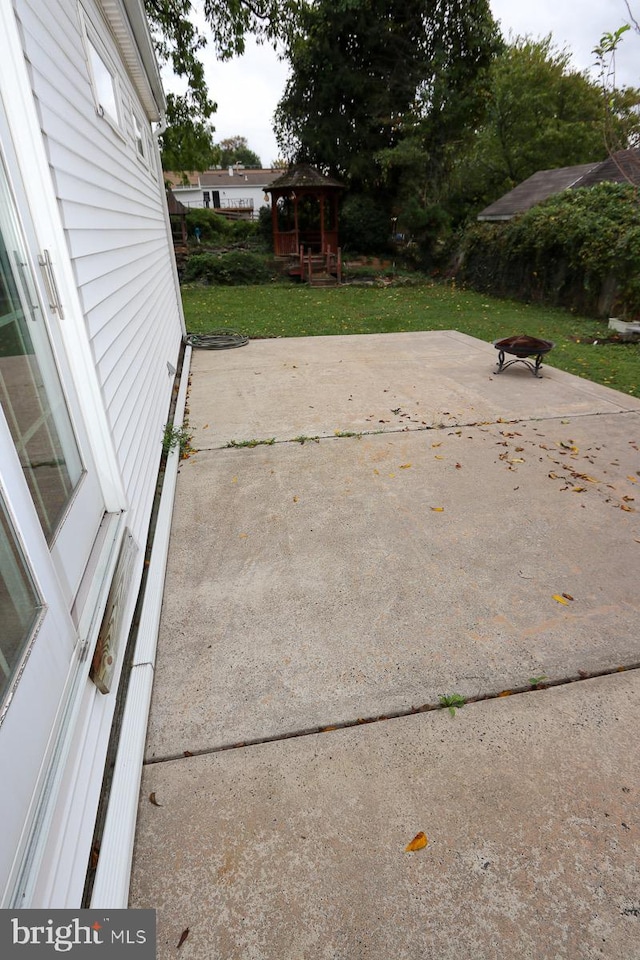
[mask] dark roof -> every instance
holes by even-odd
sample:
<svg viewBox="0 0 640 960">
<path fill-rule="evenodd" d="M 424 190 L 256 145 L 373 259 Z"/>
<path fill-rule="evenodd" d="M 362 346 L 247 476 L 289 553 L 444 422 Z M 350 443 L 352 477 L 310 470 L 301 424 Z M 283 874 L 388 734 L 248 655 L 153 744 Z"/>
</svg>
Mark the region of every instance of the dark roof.
<svg viewBox="0 0 640 960">
<path fill-rule="evenodd" d="M 506 220 L 526 211 L 549 197 L 573 185 L 586 174 L 593 170 L 597 163 L 539 171 L 481 211 L 478 215 L 478 220 Z"/>
<path fill-rule="evenodd" d="M 311 188 L 318 187 L 344 189 L 344 185 L 337 180 L 323 174 L 315 168 L 309 165 L 304 164 L 300 164 L 291 168 L 271 183 L 268 189 L 290 189 L 306 187 Z"/>
<path fill-rule="evenodd" d="M 539 171 L 480 212 L 477 220 L 507 220 L 531 208 L 549 197 L 569 188 L 574 189 L 585 187 L 591 187 L 600 182 L 622 182 L 629 181 L 640 186 L 640 149 L 636 148 L 616 152 L 605 160 L 582 165 Z"/>
<path fill-rule="evenodd" d="M 220 187 L 240 187 L 244 184 L 252 186 L 264 188 L 271 183 L 279 174 L 279 170 L 267 169 L 243 169 L 233 168 L 233 174 L 229 175 L 229 170 L 225 168 L 224 170 L 209 170 L 200 174 L 199 183 L 201 187 L 215 188 Z"/>
<path fill-rule="evenodd" d="M 573 187 L 590 187 L 601 182 L 622 182 L 626 180 L 640 187 L 640 149 L 635 148 L 616 152 L 601 163 L 597 165 L 577 183 Z"/>
</svg>

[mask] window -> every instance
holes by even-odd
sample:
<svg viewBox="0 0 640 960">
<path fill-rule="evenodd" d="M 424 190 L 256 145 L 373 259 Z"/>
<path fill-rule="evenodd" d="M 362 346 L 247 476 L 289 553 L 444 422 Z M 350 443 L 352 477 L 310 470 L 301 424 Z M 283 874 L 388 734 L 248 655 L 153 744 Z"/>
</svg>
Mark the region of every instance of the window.
<svg viewBox="0 0 640 960">
<path fill-rule="evenodd" d="M 137 153 L 141 159 L 146 159 L 147 150 L 145 149 L 146 145 L 142 126 L 136 113 L 132 110 L 134 142 Z"/>
<path fill-rule="evenodd" d="M 120 133 L 122 125 L 122 111 L 119 84 L 116 71 L 106 50 L 99 37 L 97 32 L 85 16 L 81 16 L 89 72 L 89 76 L 97 112 L 100 116 L 106 118 Z"/>
<path fill-rule="evenodd" d="M 8 693 L 13 679 L 28 648 L 29 643 L 43 610 L 43 605 L 38 593 L 3 500 L 0 495 L 0 620 L 2 624 L 2 634 L 0 638 L 0 706 Z"/>
</svg>

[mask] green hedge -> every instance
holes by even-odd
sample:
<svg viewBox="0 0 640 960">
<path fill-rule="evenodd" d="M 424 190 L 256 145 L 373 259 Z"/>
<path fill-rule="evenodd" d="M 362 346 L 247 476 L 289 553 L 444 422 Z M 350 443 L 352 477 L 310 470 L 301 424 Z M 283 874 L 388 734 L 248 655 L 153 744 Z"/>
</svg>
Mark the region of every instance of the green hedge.
<svg viewBox="0 0 640 960">
<path fill-rule="evenodd" d="M 183 277 L 184 281 L 197 281 L 226 286 L 269 283 L 273 276 L 264 258 L 256 254 L 246 251 L 233 251 L 219 254 L 205 252 L 192 255 L 187 261 Z"/>
<path fill-rule="evenodd" d="M 627 184 L 602 183 L 590 188 L 564 191 L 509 222 L 499 224 L 481 223 L 468 228 L 463 237 L 459 278 L 474 288 L 485 292 L 531 300 L 538 300 L 596 315 L 606 312 L 629 316 L 640 315 L 640 207 L 637 189 Z"/>
</svg>

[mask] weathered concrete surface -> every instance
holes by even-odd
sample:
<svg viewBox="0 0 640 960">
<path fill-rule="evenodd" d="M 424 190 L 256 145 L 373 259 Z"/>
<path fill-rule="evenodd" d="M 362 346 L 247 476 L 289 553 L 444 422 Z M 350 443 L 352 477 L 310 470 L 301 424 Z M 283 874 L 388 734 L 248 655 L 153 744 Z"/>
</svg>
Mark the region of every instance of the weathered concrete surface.
<svg viewBox="0 0 640 960">
<path fill-rule="evenodd" d="M 588 960 L 638 957 L 640 938 L 639 804 L 640 766 L 636 737 L 640 722 L 640 675 L 632 672 L 464 707 L 453 719 L 444 711 L 145 767 L 130 906 L 158 908 L 158 960 L 174 957 L 183 930 L 190 931 L 178 954 L 185 960 L 328 960 Z M 420 829 L 430 838 L 426 849 L 405 854 L 404 847 Z M 161 807 L 149 803 L 151 791 Z"/>
<path fill-rule="evenodd" d="M 403 710 L 438 700 L 438 694 L 456 691 L 467 696 L 521 686 L 532 676 L 566 677 L 640 662 L 639 598 L 634 573 L 640 566 L 640 513 L 634 512 L 638 490 L 640 413 L 624 413 L 424 431 L 200 453 L 183 465 L 179 478 L 147 751 L 147 757 L 164 757 Z M 565 592 L 575 599 L 562 604 L 553 598 Z"/>
<path fill-rule="evenodd" d="M 227 441 L 335 434 L 336 429 L 358 431 L 410 429 L 424 425 L 479 422 L 484 420 L 562 416 L 573 414 L 640 410 L 640 401 L 544 365 L 542 379 L 535 379 L 521 363 L 495 376 L 498 354 L 492 345 L 453 331 L 356 336 L 292 338 L 256 341 L 243 348 L 218 352 L 194 351 L 192 366 L 193 374 L 190 395 L 190 423 L 196 447 L 203 449 L 224 445 Z"/>
<path fill-rule="evenodd" d="M 195 354 L 189 404 L 199 453 L 183 464 L 179 477 L 132 879 L 131 905 L 158 908 L 160 960 L 175 955 L 182 931 L 190 930 L 179 951 L 183 960 L 578 960 L 639 957 L 638 831 L 640 675 L 637 670 L 465 706 L 454 719 L 446 711 L 424 712 L 317 734 L 308 731 L 412 710 L 453 692 L 473 697 L 526 686 L 531 677 L 567 678 L 640 662 L 637 577 L 640 554 L 640 402 L 547 367 L 538 381 L 519 365 L 496 377 L 494 349 L 457 333 L 261 341 L 239 351 Z M 280 442 L 251 449 L 221 449 L 228 440 L 275 438 Z M 421 829 L 431 837 L 427 849 L 406 855 L 404 846 Z M 357 439 L 334 436 L 337 431 L 369 434 Z M 294 443 L 303 434 L 324 439 Z"/>
</svg>

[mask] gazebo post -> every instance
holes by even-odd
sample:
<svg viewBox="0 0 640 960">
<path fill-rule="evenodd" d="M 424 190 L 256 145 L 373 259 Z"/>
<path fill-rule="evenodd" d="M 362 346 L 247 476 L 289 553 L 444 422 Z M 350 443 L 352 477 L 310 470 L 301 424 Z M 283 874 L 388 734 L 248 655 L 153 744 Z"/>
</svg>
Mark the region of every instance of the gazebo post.
<svg viewBox="0 0 640 960">
<path fill-rule="evenodd" d="M 280 255 L 280 242 L 278 222 L 277 203 L 277 199 L 274 195 L 272 199 L 271 213 L 272 217 L 272 233 L 274 241 L 274 251 L 276 256 Z"/>
</svg>

